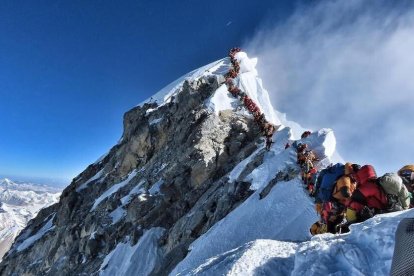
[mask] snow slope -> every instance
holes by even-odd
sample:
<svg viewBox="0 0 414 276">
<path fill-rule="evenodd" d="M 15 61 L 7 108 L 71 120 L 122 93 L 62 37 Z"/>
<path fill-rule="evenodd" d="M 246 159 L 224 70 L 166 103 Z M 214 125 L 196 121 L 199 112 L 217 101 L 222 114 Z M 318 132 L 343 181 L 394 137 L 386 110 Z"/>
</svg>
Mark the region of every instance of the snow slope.
<svg viewBox="0 0 414 276">
<path fill-rule="evenodd" d="M 272 240 L 255 240 L 237 248 L 211 258 L 201 265 L 186 273 L 186 275 L 271 275 L 289 275 L 294 267 L 294 256 L 299 244 L 288 242 L 283 242 Z"/>
<path fill-rule="evenodd" d="M 229 60 L 226 58 L 211 63 L 207 65 L 200 68 L 194 70 L 184 75 L 168 85 L 151 97 L 138 105 L 141 106 L 147 103 L 157 103 L 159 107 L 171 101 L 173 96 L 180 92 L 183 85 L 186 80 L 196 80 L 203 77 L 214 75 L 223 75 L 228 69 L 229 64 L 230 64 Z"/>
<path fill-rule="evenodd" d="M 46 233 L 54 228 L 53 223 L 54 216 L 51 217 L 41 229 L 40 229 L 33 235 L 26 239 L 17 247 L 17 251 L 21 251 L 24 250 L 29 247 L 38 240 L 43 237 Z"/>
<path fill-rule="evenodd" d="M 394 246 L 395 232 L 401 218 L 414 217 L 414 210 L 393 213 L 377 216 L 363 223 L 352 225 L 350 233 L 339 235 L 327 234 L 311 237 L 309 233 L 309 226 L 319 219 L 314 210 L 314 205 L 303 189 L 299 177 L 287 182 L 279 182 L 264 199 L 259 200 L 259 194 L 275 173 L 293 164 L 295 155 L 292 149 L 282 150 L 281 146 L 288 140 L 290 132 L 285 129 L 276 135 L 276 143 L 265 157 L 263 164 L 255 169 L 246 179 L 250 180 L 257 191 L 242 204 L 189 246 L 190 251 L 184 260 L 169 275 L 389 275 Z M 331 130 L 322 130 L 303 140 L 320 154 L 324 154 L 327 160 L 334 155 L 335 141 Z M 240 171 L 240 166 L 233 169 Z"/>
<path fill-rule="evenodd" d="M 241 67 L 240 74 L 235 80 L 235 84 L 257 103 L 269 121 L 282 127 L 274 136 L 275 143 L 269 152 L 264 153 L 263 163 L 246 176 L 244 180 L 251 182 L 251 188 L 254 192 L 248 199 L 191 244 L 190 251 L 184 260 L 176 266 L 170 275 L 227 275 L 251 275 L 258 272 L 265 275 L 287 274 L 294 269 L 295 253 L 302 243 L 310 240 L 309 228 L 318 218 L 314 210 L 314 203 L 303 190 L 299 175 L 291 180 L 278 183 L 265 198 L 259 200 L 259 195 L 268 183 L 275 177 L 278 172 L 293 169 L 299 170 L 296 164 L 296 153 L 293 148 L 285 150 L 285 144 L 293 142 L 305 130 L 297 123 L 288 121 L 285 115 L 275 111 L 271 104 L 267 90 L 264 88 L 255 68 L 258 59 L 250 59 L 246 53 L 241 52 L 236 55 Z M 156 230 L 150 229 L 135 246 L 128 242 L 120 244 L 107 256 L 101 268 L 101 275 L 127 275 L 136 264 L 132 261 L 139 248 L 143 252 L 154 252 L 154 245 L 147 242 L 147 234 Z M 172 83 L 143 103 L 154 102 L 161 106 L 168 102 L 180 91 L 185 80 L 193 82 L 203 77 L 214 75 L 218 77 L 228 71 L 230 63 L 227 58 L 193 71 Z M 332 130 L 323 128 L 304 140 L 324 162 L 341 159 L 336 152 L 336 140 Z M 238 100 L 229 93 L 223 83 L 205 103 L 209 110 L 218 115 L 221 111 L 230 110 L 250 116 L 244 109 Z M 258 155 L 264 152 L 263 146 L 240 163 L 229 174 L 229 182 L 238 179 L 244 169 Z M 125 213 L 117 209 L 111 215 L 114 223 Z M 159 255 L 151 253 L 146 260 L 150 263 Z M 144 276 L 149 270 L 140 268 L 139 272 Z M 152 193 L 155 193 L 159 185 L 154 185 Z M 138 187 L 136 192 L 140 193 Z"/>
<path fill-rule="evenodd" d="M 114 276 L 118 275 L 120 276 L 139 275 L 149 275 L 160 259 L 161 253 L 157 243 L 159 239 L 165 230 L 165 229 L 158 227 L 152 228 L 144 233 L 144 234 L 136 244 L 132 246 L 129 242 L 118 244 L 114 250 L 107 255 L 100 269 L 100 276 Z"/>
<path fill-rule="evenodd" d="M 200 265 L 182 274 L 189 275 L 389 275 L 395 241 L 395 231 L 401 219 L 414 216 L 414 209 L 401 212 L 379 215 L 363 223 L 352 225 L 349 233 L 340 235 L 326 234 L 313 237 L 310 241 L 297 243 L 269 240 L 257 240 L 250 242 L 235 249 L 210 258 Z"/>
<path fill-rule="evenodd" d="M 96 207 L 103 201 L 109 197 L 123 187 L 128 184 L 131 180 L 133 178 L 137 175 L 137 172 L 136 171 L 132 171 L 125 180 L 119 183 L 114 185 L 111 187 L 98 198 L 95 201 L 91 209 L 91 211 L 95 210 Z"/>
<path fill-rule="evenodd" d="M 53 204 L 59 200 L 60 193 L 58 189 L 42 185 L 38 185 L 29 183 L 16 183 L 8 179 L 1 179 L 0 182 L 0 244 L 0 258 L 8 251 L 14 240 L 23 228 L 26 226 L 30 219 L 34 218 L 41 209 Z"/>
<path fill-rule="evenodd" d="M 311 199 L 303 190 L 299 175 L 291 181 L 278 183 L 265 198 L 260 199 L 259 195 L 263 189 L 275 176 L 280 171 L 286 171 L 288 167 L 297 168 L 296 161 L 296 154 L 293 148 L 284 149 L 284 145 L 290 141 L 291 133 L 288 127 L 281 131 L 277 132 L 275 138 L 276 143 L 272 146 L 271 150 L 265 154 L 264 162 L 249 174 L 245 180 L 250 181 L 255 192 L 237 208 L 214 226 L 205 234 L 200 237 L 190 246 L 191 250 L 186 257 L 175 269 L 171 274 L 186 273 L 199 266 L 208 259 L 258 239 L 269 239 L 283 241 L 305 241 L 310 238 L 309 227 L 318 219 L 314 210 L 314 205 Z M 335 139 L 331 130 L 323 130 L 313 134 L 305 140 L 314 147 L 321 158 L 329 158 L 335 149 Z M 233 169 L 240 171 L 242 167 Z"/>
</svg>

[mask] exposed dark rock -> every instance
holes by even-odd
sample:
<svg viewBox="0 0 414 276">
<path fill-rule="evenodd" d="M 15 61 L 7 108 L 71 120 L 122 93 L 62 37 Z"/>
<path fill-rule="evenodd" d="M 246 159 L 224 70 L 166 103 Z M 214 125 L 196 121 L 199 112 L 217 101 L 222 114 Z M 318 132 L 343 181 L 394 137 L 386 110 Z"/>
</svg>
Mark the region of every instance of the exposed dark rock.
<svg viewBox="0 0 414 276">
<path fill-rule="evenodd" d="M 261 199 L 265 198 L 276 184 L 282 181 L 286 182 L 291 180 L 299 175 L 300 171 L 296 170 L 298 169 L 294 167 L 290 167 L 285 171 L 280 171 L 276 174 L 275 178 L 272 179 L 261 192 L 259 195 L 260 199 Z"/>
<path fill-rule="evenodd" d="M 0 265 L 0 275 L 96 275 L 106 255 L 127 238 L 135 245 L 146 229 L 161 227 L 167 230 L 159 242 L 164 258 L 153 270 L 153 275 L 165 275 L 186 256 L 189 244 L 235 208 L 251 194 L 250 183 L 242 181 L 244 177 L 263 161 L 262 153 L 247 166 L 237 181 L 229 182 L 227 175 L 239 162 L 247 157 L 257 149 L 260 133 L 252 118 L 230 111 L 224 111 L 218 116 L 206 109 L 204 102 L 219 87 L 216 78 L 207 78 L 193 83 L 185 82 L 182 89 L 171 102 L 159 107 L 153 103 L 133 108 L 124 115 L 124 129 L 122 138 L 103 159 L 87 167 L 63 192 L 59 203 L 41 211 L 29 224 L 16 240 L 11 250 Z M 38 232 L 53 215 L 53 228 L 26 249 L 19 252 L 17 248 L 24 240 Z M 95 200 L 111 189 L 115 190 L 93 208 Z M 114 186 L 125 180 L 134 170 L 136 174 L 124 185 Z M 114 223 L 112 216 L 119 218 Z"/>
</svg>

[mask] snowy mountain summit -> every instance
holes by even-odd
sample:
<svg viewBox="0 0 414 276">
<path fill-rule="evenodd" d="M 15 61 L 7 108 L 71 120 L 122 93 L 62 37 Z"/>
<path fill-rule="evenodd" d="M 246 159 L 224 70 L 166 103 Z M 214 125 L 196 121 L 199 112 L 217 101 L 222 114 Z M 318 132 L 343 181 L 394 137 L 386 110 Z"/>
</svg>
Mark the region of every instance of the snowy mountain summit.
<svg viewBox="0 0 414 276">
<path fill-rule="evenodd" d="M 229 71 L 231 59 L 225 58 L 188 73 L 124 115 L 124 128 L 122 138 L 108 153 L 86 169 L 63 192 L 59 203 L 43 210 L 20 234 L 0 265 L 1 275 L 274 275 L 385 275 L 389 272 L 394 240 L 393 235 L 398 221 L 411 212 L 384 215 L 351 227 L 351 232 L 345 235 L 326 234 L 311 238 L 309 231 L 310 225 L 318 220 L 312 200 L 303 189 L 294 148 L 285 149 L 286 143 L 292 143 L 303 131 L 298 124 L 286 121 L 285 117 L 274 109 L 255 67 L 258 60 L 249 58 L 246 53 L 240 52 L 235 56 L 241 68 L 233 83 L 258 106 L 268 121 L 280 126 L 272 138 L 274 142 L 269 151 L 265 150 L 263 136 L 251 113 L 228 91 L 223 75 Z M 338 160 L 335 136 L 330 128 L 314 132 L 303 140 L 318 156 L 321 167 Z"/>
<path fill-rule="evenodd" d="M 34 218 L 41 209 L 53 204 L 57 202 L 60 194 L 58 189 L 42 185 L 38 185 L 29 183 L 16 183 L 9 179 L 5 178 L 0 180 L 0 259 L 8 251 L 14 240 L 21 230 L 26 226 L 30 219 Z"/>
</svg>

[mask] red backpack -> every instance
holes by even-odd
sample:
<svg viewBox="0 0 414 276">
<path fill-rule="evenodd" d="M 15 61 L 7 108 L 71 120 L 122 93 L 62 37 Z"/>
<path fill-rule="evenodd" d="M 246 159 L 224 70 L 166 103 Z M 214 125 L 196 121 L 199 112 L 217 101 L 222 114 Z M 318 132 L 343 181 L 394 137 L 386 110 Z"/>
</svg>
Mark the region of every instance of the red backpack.
<svg viewBox="0 0 414 276">
<path fill-rule="evenodd" d="M 375 180 L 377 177 L 377 175 L 373 166 L 369 165 L 364 165 L 353 175 L 354 179 L 361 185 L 363 185 L 367 183 L 369 181 Z"/>
<path fill-rule="evenodd" d="M 388 200 L 385 193 L 380 185 L 377 184 L 377 176 L 374 168 L 370 165 L 364 165 L 355 173 L 350 176 L 357 182 L 357 188 L 352 196 L 351 206 L 358 211 L 365 205 L 372 208 L 373 207 L 381 211 L 386 209 L 388 204 Z M 357 202 L 360 206 L 356 206 L 353 202 Z"/>
</svg>

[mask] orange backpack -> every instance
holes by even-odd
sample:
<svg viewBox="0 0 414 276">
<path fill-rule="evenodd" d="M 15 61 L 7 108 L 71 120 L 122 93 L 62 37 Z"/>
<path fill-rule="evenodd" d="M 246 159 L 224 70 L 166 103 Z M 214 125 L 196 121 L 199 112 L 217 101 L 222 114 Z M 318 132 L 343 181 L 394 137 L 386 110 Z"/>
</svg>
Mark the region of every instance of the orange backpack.
<svg viewBox="0 0 414 276">
<path fill-rule="evenodd" d="M 349 176 L 344 175 L 337 180 L 335 186 L 333 190 L 332 196 L 340 202 L 345 204 L 345 201 L 351 197 L 356 188 L 355 184 Z"/>
</svg>

